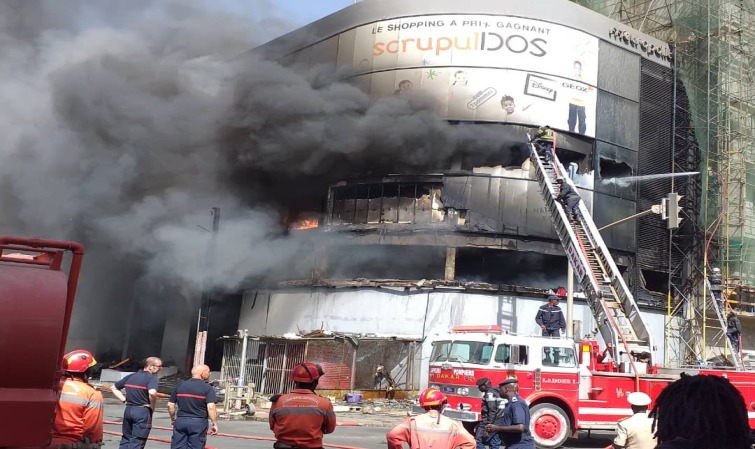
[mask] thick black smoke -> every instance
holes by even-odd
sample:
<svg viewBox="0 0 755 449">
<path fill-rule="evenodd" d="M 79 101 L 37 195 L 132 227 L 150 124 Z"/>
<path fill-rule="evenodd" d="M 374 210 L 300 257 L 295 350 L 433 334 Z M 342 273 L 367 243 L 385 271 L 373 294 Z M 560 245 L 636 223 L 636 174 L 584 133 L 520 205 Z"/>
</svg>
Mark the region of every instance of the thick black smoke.
<svg viewBox="0 0 755 449">
<path fill-rule="evenodd" d="M 328 183 L 359 173 L 422 172 L 442 166 L 457 151 L 500 151 L 504 160 L 509 149 L 501 144 L 516 140 L 497 127 L 451 126 L 436 116 L 428 99 L 388 98 L 375 103 L 353 86 L 337 81 L 340 70 L 325 67 L 305 78 L 271 62 L 263 61 L 247 52 L 281 26 L 273 15 L 253 21 L 211 10 L 212 2 L 174 1 L 89 2 L 73 0 L 5 0 L 0 5 L 0 225 L 2 233 L 80 240 L 88 251 L 71 337 L 79 343 L 99 341 L 99 347 L 120 347 L 130 302 L 138 301 L 140 330 L 162 325 L 163 301 L 184 297 L 188 308 L 209 276 L 204 255 L 209 241 L 209 208 L 219 206 L 223 217 L 210 282 L 230 290 L 249 278 L 260 279 L 307 259 L 300 256 L 309 238 L 284 233 L 281 224 L 288 207 L 320 210 Z M 255 10 L 270 11 L 274 8 L 258 0 Z M 159 330 L 149 335 L 159 340 Z"/>
</svg>

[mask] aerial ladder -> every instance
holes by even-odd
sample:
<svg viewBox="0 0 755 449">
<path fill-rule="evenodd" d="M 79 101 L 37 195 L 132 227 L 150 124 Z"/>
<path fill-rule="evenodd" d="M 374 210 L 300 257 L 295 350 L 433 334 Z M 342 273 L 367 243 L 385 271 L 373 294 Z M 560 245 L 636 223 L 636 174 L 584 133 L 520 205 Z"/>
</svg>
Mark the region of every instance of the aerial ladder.
<svg viewBox="0 0 755 449">
<path fill-rule="evenodd" d="M 744 368 L 739 348 L 734 348 L 726 334 L 727 328 L 727 319 L 725 311 L 724 299 L 717 300 L 711 286 L 709 279 L 705 279 L 709 307 L 714 310 L 719 325 L 717 334 L 714 339 L 723 338 L 725 348 L 727 348 L 733 362 L 735 368 L 740 369 Z M 716 326 L 711 326 L 712 328 L 716 328 Z"/>
<path fill-rule="evenodd" d="M 611 348 L 615 364 L 621 362 L 621 347 L 628 360 L 634 367 L 633 358 L 645 353 L 643 358 L 649 357 L 646 366 L 654 366 L 656 349 L 650 329 L 645 322 L 635 301 L 592 219 L 589 211 L 582 200 L 579 201 L 577 219 L 568 216 L 563 206 L 556 199 L 561 191 L 556 179 L 562 178 L 564 184 L 569 184 L 576 191 L 573 181 L 567 176 L 563 166 L 554 153 L 552 162 L 538 154 L 536 146 L 530 139 L 528 134 L 530 157 L 535 169 L 540 192 L 546 205 L 547 212 L 554 224 L 556 232 L 578 279 L 597 324 L 598 330 L 607 345 Z"/>
</svg>

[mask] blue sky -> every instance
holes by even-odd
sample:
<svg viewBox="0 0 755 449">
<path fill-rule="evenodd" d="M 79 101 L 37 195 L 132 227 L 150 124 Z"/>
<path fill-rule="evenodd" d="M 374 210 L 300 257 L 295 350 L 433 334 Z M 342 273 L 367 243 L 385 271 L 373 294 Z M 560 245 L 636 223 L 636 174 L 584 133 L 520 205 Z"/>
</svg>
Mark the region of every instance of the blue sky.
<svg viewBox="0 0 755 449">
<path fill-rule="evenodd" d="M 279 5 L 282 9 L 292 13 L 295 18 L 299 21 L 301 25 L 308 23 L 328 15 L 334 12 L 353 4 L 353 0 L 273 0 L 274 4 Z"/>
<path fill-rule="evenodd" d="M 275 31 L 280 35 L 333 13 L 355 3 L 352 0 L 234 0 L 210 0 L 206 2 L 217 8 L 252 18 L 256 21 L 263 19 L 280 19 L 286 24 Z M 259 6 L 266 3 L 273 6 L 269 11 Z M 277 36 L 266 36 L 272 38 Z"/>
</svg>

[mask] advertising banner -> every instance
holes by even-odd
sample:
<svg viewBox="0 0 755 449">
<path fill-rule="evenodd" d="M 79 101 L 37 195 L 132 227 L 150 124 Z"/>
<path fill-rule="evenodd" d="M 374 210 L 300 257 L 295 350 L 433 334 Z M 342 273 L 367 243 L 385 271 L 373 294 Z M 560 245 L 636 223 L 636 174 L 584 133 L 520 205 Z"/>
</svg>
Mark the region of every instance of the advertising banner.
<svg viewBox="0 0 755 449">
<path fill-rule="evenodd" d="M 565 26 L 519 17 L 483 15 L 431 15 L 389 20 L 361 26 L 348 34 L 355 39 L 352 61 L 340 61 L 350 63 L 358 73 L 369 74 L 370 81 L 359 79 L 361 87 L 369 83 L 371 95 L 406 94 L 419 89 L 438 98 L 438 112 L 449 119 L 464 120 L 502 121 L 530 125 L 547 124 L 554 128 L 594 137 L 598 54 L 598 38 Z"/>
<path fill-rule="evenodd" d="M 595 123 L 597 92 L 594 87 L 565 78 L 517 70 L 443 67 L 441 68 L 405 69 L 380 72 L 361 76 L 357 83 L 375 99 L 388 95 L 411 95 L 421 92 L 434 98 L 436 111 L 439 115 L 450 120 L 486 121 L 528 125 L 548 125 L 556 129 L 578 133 L 593 137 L 595 132 Z"/>
</svg>

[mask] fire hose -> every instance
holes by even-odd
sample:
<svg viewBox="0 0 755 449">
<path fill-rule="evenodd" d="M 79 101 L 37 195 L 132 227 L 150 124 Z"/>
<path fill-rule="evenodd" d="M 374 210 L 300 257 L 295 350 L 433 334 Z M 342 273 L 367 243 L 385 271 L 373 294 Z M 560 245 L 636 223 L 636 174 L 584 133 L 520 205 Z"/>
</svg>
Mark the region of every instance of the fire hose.
<svg viewBox="0 0 755 449">
<path fill-rule="evenodd" d="M 275 442 L 277 440 L 271 437 L 255 436 L 224 433 L 217 433 L 212 436 L 220 437 L 267 441 Z M 327 447 L 337 449 L 367 449 L 362 447 L 331 444 L 323 443 L 323 447 Z M 153 424 L 152 429 L 173 431 L 173 427 L 155 426 Z M 160 442 L 170 443 L 171 440 L 153 437 L 148 437 L 148 439 Z M 112 421 L 103 421 L 104 424 L 111 425 L 122 425 L 122 422 Z M 111 431 L 104 431 L 104 433 L 120 436 L 120 433 Z M 215 447 L 206 446 L 205 449 L 220 449 Z"/>
</svg>

